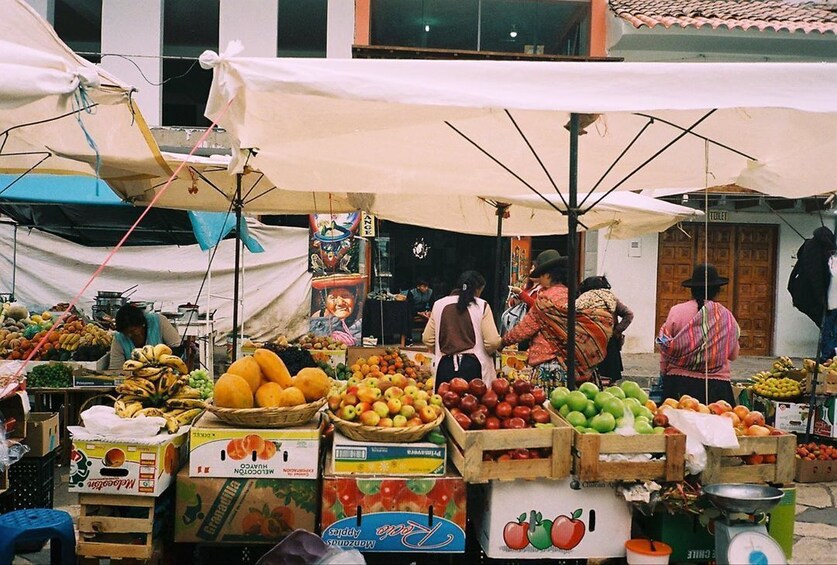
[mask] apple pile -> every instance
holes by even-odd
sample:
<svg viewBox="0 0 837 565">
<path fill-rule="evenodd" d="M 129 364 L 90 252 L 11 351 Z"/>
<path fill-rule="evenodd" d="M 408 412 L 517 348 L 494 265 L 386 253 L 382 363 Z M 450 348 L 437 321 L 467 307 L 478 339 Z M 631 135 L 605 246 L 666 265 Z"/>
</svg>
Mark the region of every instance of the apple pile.
<svg viewBox="0 0 837 565">
<path fill-rule="evenodd" d="M 656 404 L 648 399 L 647 393 L 634 381 L 624 381 L 618 386 L 612 386 L 600 391 L 597 385 L 591 382 L 586 382 L 580 385 L 577 391 L 570 391 L 565 387 L 560 387 L 552 391 L 549 401 L 552 407 L 580 433 L 597 433 L 602 434 L 611 433 L 623 426 L 623 419 L 629 410 L 634 418 L 634 430 L 640 434 L 665 433 L 667 423 L 656 420 Z"/>
<path fill-rule="evenodd" d="M 551 425 L 549 412 L 542 406 L 546 399 L 546 391 L 523 380 L 516 380 L 513 384 L 504 378 L 496 378 L 489 388 L 481 378 L 468 381 L 457 377 L 446 383 L 440 384 L 438 391 L 442 398 L 442 402 L 449 410 L 458 424 L 463 430 L 476 429 L 521 429 L 538 426 Z"/>
<path fill-rule="evenodd" d="M 413 379 L 401 374 L 387 374 L 380 377 L 351 378 L 347 381 L 346 388 L 330 394 L 327 399 L 328 408 L 332 414 L 343 420 L 358 422 L 364 425 L 382 427 L 407 427 L 420 426 L 437 420 L 442 414 L 442 397 L 426 390 Z"/>
<path fill-rule="evenodd" d="M 819 444 L 812 442 L 810 443 L 798 445 L 796 449 L 796 458 L 798 459 L 811 461 L 818 460 L 822 461 L 837 460 L 837 448 L 823 444 Z"/>
</svg>

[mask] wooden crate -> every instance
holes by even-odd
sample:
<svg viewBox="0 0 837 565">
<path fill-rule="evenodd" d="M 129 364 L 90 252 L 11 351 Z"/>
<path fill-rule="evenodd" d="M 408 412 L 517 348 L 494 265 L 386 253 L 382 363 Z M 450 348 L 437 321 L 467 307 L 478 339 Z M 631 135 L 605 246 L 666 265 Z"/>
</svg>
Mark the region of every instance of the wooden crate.
<svg viewBox="0 0 837 565">
<path fill-rule="evenodd" d="M 793 482 L 796 469 L 795 451 L 796 447 L 796 435 L 784 432 L 779 435 L 760 437 L 739 436 L 739 449 L 726 449 L 707 447 L 707 465 L 700 477 L 702 484 L 730 483 L 774 483 L 781 484 Z M 741 457 L 756 454 L 776 456 L 776 463 L 750 465 L 744 464 Z"/>
<path fill-rule="evenodd" d="M 447 410 L 445 421 L 448 432 L 448 457 L 467 483 L 485 483 L 491 480 L 507 480 L 545 478 L 559 479 L 569 476 L 571 465 L 571 455 L 572 429 L 564 420 L 555 417 L 553 428 L 530 428 L 518 430 L 463 430 Z M 483 461 L 484 452 L 503 450 L 509 450 L 518 448 L 552 448 L 549 458 L 500 461 Z"/>
<path fill-rule="evenodd" d="M 172 507 L 162 508 L 163 503 L 171 503 L 165 494 L 160 497 L 142 497 L 138 496 L 84 493 L 79 495 L 80 511 L 78 523 L 78 540 L 76 551 L 78 558 L 88 558 L 88 562 L 96 562 L 101 558 L 147 561 L 155 559 L 155 518 L 172 512 Z"/>
<path fill-rule="evenodd" d="M 673 434 L 624 436 L 616 434 L 583 434 L 573 428 L 573 461 L 574 473 L 578 479 L 584 482 L 628 481 L 635 480 L 683 481 L 685 472 L 685 452 L 686 436 L 680 433 Z M 643 461 L 603 461 L 599 456 L 616 454 L 628 455 L 645 454 L 664 457 Z M 555 417 L 565 421 L 549 406 L 550 413 Z"/>
</svg>

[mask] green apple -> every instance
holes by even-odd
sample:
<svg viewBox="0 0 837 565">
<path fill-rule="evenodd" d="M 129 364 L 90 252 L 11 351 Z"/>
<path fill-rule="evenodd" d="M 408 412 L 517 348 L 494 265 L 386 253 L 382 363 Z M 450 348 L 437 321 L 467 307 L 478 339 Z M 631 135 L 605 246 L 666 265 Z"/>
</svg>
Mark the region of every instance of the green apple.
<svg viewBox="0 0 837 565">
<path fill-rule="evenodd" d="M 553 390 L 549 397 L 550 403 L 555 409 L 560 409 L 566 402 L 569 392 L 565 387 L 560 387 Z"/>
<path fill-rule="evenodd" d="M 570 411 L 583 411 L 587 405 L 588 398 L 583 392 L 579 391 L 572 391 L 567 395 L 566 399 L 566 403 L 569 407 Z"/>
<path fill-rule="evenodd" d="M 584 426 L 574 426 L 574 429 L 580 433 L 586 433 L 587 429 L 589 429 Z"/>
<path fill-rule="evenodd" d="M 596 406 L 593 400 L 588 400 L 586 406 L 582 412 L 588 419 L 593 417 L 600 412 L 599 411 Z"/>
<path fill-rule="evenodd" d="M 579 386 L 578 390 L 584 394 L 588 399 L 593 400 L 600 391 L 598 387 L 594 383 L 590 382 L 585 382 Z"/>
<path fill-rule="evenodd" d="M 653 434 L 654 432 L 653 428 L 651 424 L 644 420 L 640 420 L 634 423 L 634 429 L 640 434 Z"/>
<path fill-rule="evenodd" d="M 583 413 L 576 411 L 572 411 L 567 414 L 566 419 L 572 426 L 577 427 L 586 427 L 587 419 Z"/>
<path fill-rule="evenodd" d="M 620 387 L 616 386 L 612 386 L 605 389 L 605 392 L 608 392 L 614 396 L 622 400 L 626 399 L 626 394 Z"/>
<path fill-rule="evenodd" d="M 612 394 L 606 391 L 602 391 L 597 394 L 594 399 L 594 403 L 597 408 L 601 410 L 603 406 L 605 401 L 609 399 L 614 397 Z"/>
<path fill-rule="evenodd" d="M 606 401 L 603 407 L 603 411 L 612 414 L 615 418 L 624 417 L 625 407 L 623 401 L 618 398 L 613 398 Z"/>
<path fill-rule="evenodd" d="M 607 433 L 613 431 L 616 427 L 616 420 L 612 414 L 605 412 L 593 417 L 590 423 L 590 427 L 600 433 Z"/>
<path fill-rule="evenodd" d="M 659 435 L 663 434 L 665 433 L 665 429 L 664 427 L 656 426 L 653 429 L 653 433 Z"/>
<path fill-rule="evenodd" d="M 645 407 L 641 405 L 637 399 L 630 397 L 624 399 L 624 403 L 627 408 L 629 408 L 635 417 L 640 416 L 642 410 Z"/>
<path fill-rule="evenodd" d="M 585 429 L 584 433 L 589 434 L 597 434 L 601 433 L 592 428 L 588 428 L 590 427 L 586 428 Z"/>
<path fill-rule="evenodd" d="M 571 411 L 568 405 L 565 403 L 559 410 L 559 414 L 564 417 L 566 418 L 566 417 L 570 412 Z"/>
<path fill-rule="evenodd" d="M 648 399 L 647 395 L 638 384 L 632 381 L 623 381 L 620 385 L 620 387 L 625 393 L 627 397 L 634 398 L 638 400 L 643 406 Z"/>
<path fill-rule="evenodd" d="M 653 421 L 654 417 L 654 413 L 653 413 L 646 407 L 644 405 L 640 411 L 639 415 L 642 416 L 646 417 L 649 421 Z"/>
</svg>

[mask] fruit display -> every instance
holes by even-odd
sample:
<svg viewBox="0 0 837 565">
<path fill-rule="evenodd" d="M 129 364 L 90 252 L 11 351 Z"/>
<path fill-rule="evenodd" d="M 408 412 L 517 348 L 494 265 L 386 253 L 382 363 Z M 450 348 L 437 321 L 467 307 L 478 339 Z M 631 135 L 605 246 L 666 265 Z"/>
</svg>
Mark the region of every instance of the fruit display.
<svg viewBox="0 0 837 565">
<path fill-rule="evenodd" d="M 419 426 L 436 421 L 442 414 L 442 397 L 438 394 L 433 394 L 432 380 L 423 383 L 399 373 L 382 374 L 378 377 L 373 376 L 361 377 L 353 376 L 347 381 L 345 389 L 340 392 L 330 394 L 327 400 L 329 411 L 340 419 L 374 427 L 395 428 Z"/>
<path fill-rule="evenodd" d="M 295 343 L 304 349 L 313 350 L 345 351 L 348 348 L 346 344 L 335 340 L 329 336 L 317 336 L 311 332 L 300 337 Z M 276 339 L 280 343 L 288 341 L 283 335 Z"/>
<path fill-rule="evenodd" d="M 798 445 L 796 449 L 796 458 L 798 459 L 812 461 L 818 460 L 823 461 L 830 461 L 837 460 L 837 447 L 830 446 L 825 444 L 819 444 L 812 442 Z"/>
<path fill-rule="evenodd" d="M 450 382 L 441 384 L 438 389 L 444 405 L 450 412 L 456 422 L 463 430 L 484 429 L 520 429 L 538 427 L 552 427 L 551 418 L 546 409 L 542 406 L 546 399 L 545 391 L 524 380 L 517 380 L 513 383 L 503 378 L 495 379 L 489 388 L 480 378 L 467 381 L 461 378 L 454 378 Z M 526 458 L 526 455 L 541 455 L 535 450 L 513 450 L 493 455 L 507 455 L 511 458 Z"/>
<path fill-rule="evenodd" d="M 280 356 L 266 348 L 255 350 L 255 355 L 243 357 L 234 362 L 215 384 L 214 391 L 214 404 L 219 407 L 240 409 L 249 408 L 276 408 L 297 406 L 324 399 L 331 389 L 333 383 L 323 370 L 317 367 L 306 367 L 299 370 L 293 377 Z"/>
<path fill-rule="evenodd" d="M 183 360 L 172 354 L 171 348 L 164 344 L 153 346 L 147 346 L 133 350 L 131 358 L 123 363 L 123 372 L 130 374 L 124 381 L 115 388 L 119 395 L 114 405 L 115 414 L 126 419 L 141 416 L 155 416 L 165 418 L 165 429 L 170 433 L 176 433 L 182 425 L 188 425 L 204 411 L 201 390 L 192 387 L 188 384 L 190 377 L 188 370 Z"/>
<path fill-rule="evenodd" d="M 565 387 L 560 387 L 552 391 L 549 399 L 551 406 L 580 433 L 597 433 L 601 434 L 612 433 L 618 429 L 630 424 L 625 420 L 628 410 L 633 418 L 633 430 L 639 434 L 661 434 L 666 432 L 667 421 L 657 417 L 657 408 L 655 403 L 649 400 L 646 392 L 634 381 L 622 381 L 619 386 L 611 386 L 601 390 L 593 382 L 586 382 L 580 385 L 578 390 L 570 391 Z"/>
<path fill-rule="evenodd" d="M 110 348 L 112 337 L 109 332 L 94 324 L 87 324 L 78 317 L 73 315 L 66 318 L 49 336 L 48 340 L 36 353 L 32 360 L 80 361 L 95 361 L 107 353 Z M 50 311 L 30 316 L 27 310 L 19 304 L 5 310 L 5 304 L 0 329 L 0 358 L 11 360 L 26 359 L 51 329 L 55 321 Z"/>
<path fill-rule="evenodd" d="M 798 380 L 787 376 L 788 372 L 796 370 L 790 358 L 783 356 L 774 361 L 771 371 L 762 371 L 751 376 L 748 380 L 748 388 L 760 396 L 775 400 L 788 400 L 793 399 L 803 394 L 803 384 Z M 812 368 L 814 362 L 810 361 Z"/>
<path fill-rule="evenodd" d="M 189 386 L 198 390 L 201 392 L 201 398 L 204 400 L 211 398 L 213 396 L 214 388 L 214 382 L 209 376 L 206 370 L 202 369 L 194 369 L 189 375 Z"/>
<path fill-rule="evenodd" d="M 71 366 L 61 363 L 51 363 L 44 365 L 35 365 L 27 376 L 27 383 L 30 388 L 45 387 L 65 388 L 73 386 L 73 370 Z"/>
<path fill-rule="evenodd" d="M 379 378 L 384 375 L 391 375 L 400 374 L 419 382 L 426 382 L 431 378 L 432 372 L 429 366 L 411 359 L 403 352 L 396 348 L 387 348 L 382 355 L 371 355 L 367 358 L 358 358 L 349 368 L 352 372 L 352 377 L 360 379 L 367 377 Z"/>
<path fill-rule="evenodd" d="M 328 362 L 320 360 L 317 363 L 318 367 L 322 369 L 330 378 L 342 381 L 347 381 L 352 375 L 351 369 L 344 363 L 339 363 L 335 366 L 330 365 Z"/>
</svg>

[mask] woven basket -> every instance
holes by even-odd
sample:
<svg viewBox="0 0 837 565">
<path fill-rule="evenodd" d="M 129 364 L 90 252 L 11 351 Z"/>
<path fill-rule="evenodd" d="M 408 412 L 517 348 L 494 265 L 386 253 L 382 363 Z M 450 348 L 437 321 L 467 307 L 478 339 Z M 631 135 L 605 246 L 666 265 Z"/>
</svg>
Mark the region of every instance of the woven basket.
<svg viewBox="0 0 837 565">
<path fill-rule="evenodd" d="M 435 421 L 418 426 L 406 427 L 388 427 L 368 426 L 355 422 L 344 420 L 329 411 L 328 415 L 337 430 L 347 438 L 358 441 L 389 443 L 406 443 L 419 441 L 432 430 L 443 423 L 445 413 L 441 414 Z"/>
<path fill-rule="evenodd" d="M 305 404 L 292 407 L 283 407 L 236 409 L 217 407 L 211 401 L 204 404 L 207 410 L 224 422 L 235 426 L 263 428 L 280 428 L 300 426 L 310 421 L 326 402 L 325 398 Z"/>
</svg>

